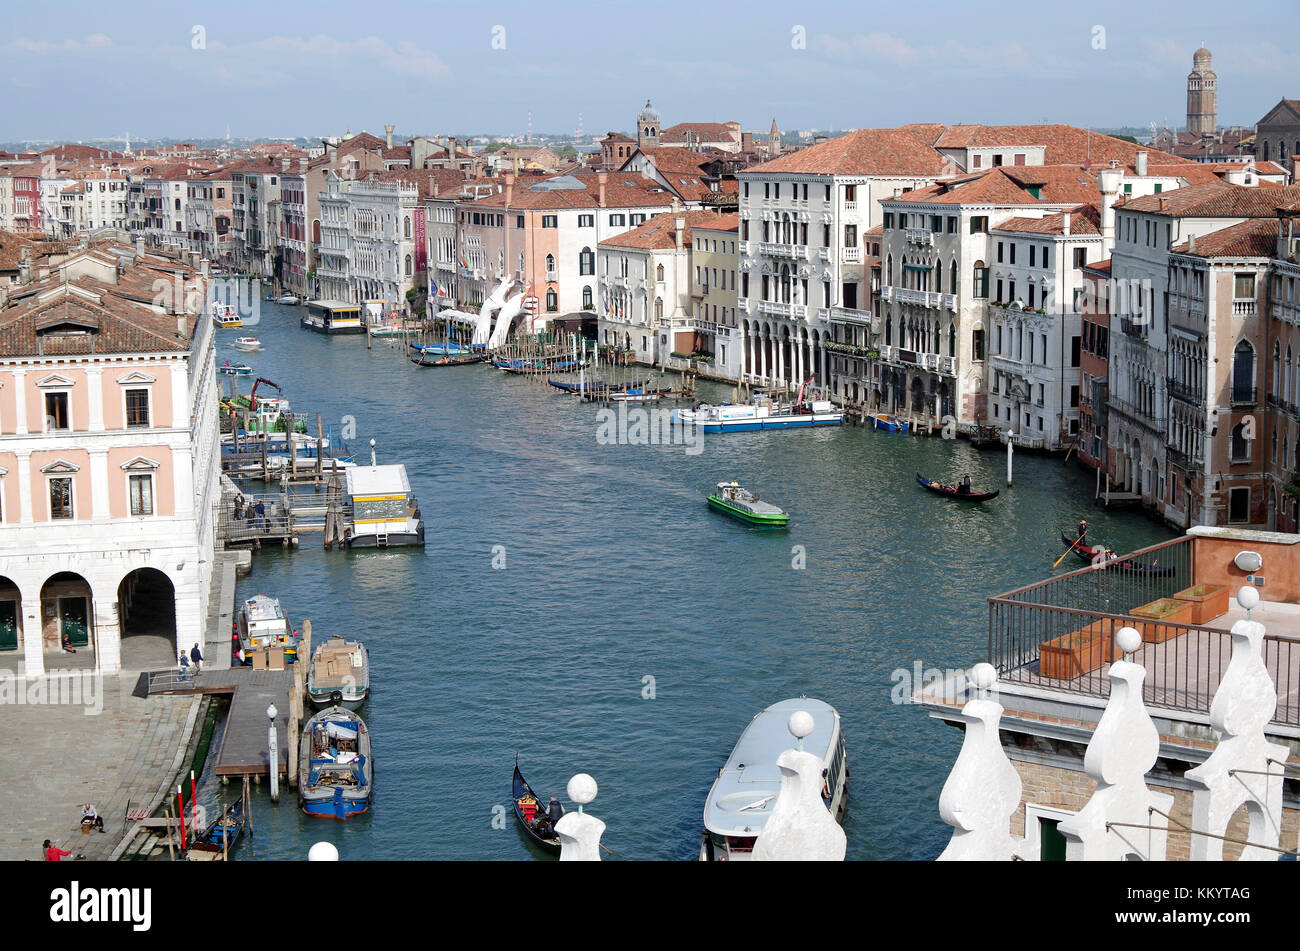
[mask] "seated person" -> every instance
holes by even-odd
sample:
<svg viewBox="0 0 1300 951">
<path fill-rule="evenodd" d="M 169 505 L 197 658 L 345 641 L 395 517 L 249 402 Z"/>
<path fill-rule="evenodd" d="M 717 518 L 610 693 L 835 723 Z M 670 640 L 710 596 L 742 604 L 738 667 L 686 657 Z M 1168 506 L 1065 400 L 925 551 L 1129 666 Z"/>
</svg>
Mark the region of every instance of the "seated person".
<svg viewBox="0 0 1300 951">
<path fill-rule="evenodd" d="M 93 804 L 88 803 L 83 805 L 82 813 L 81 824 L 97 828 L 99 832 L 104 833 L 105 831 L 102 817 L 98 815 L 96 808 Z"/>
</svg>

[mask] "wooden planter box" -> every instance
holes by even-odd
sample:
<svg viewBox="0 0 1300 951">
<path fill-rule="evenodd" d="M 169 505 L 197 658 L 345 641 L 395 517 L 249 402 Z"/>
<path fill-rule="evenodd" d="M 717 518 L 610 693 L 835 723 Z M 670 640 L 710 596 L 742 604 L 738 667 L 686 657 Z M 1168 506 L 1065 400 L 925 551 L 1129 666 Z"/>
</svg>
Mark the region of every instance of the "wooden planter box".
<svg viewBox="0 0 1300 951">
<path fill-rule="evenodd" d="M 1188 625 L 1194 623 L 1192 619 L 1193 602 L 1171 598 L 1164 598 L 1132 609 L 1130 615 L 1142 619 L 1135 625 L 1145 643 L 1161 643 L 1182 633 L 1182 629 L 1171 626 L 1175 624 Z"/>
<path fill-rule="evenodd" d="M 1175 599 L 1192 603 L 1191 623 L 1199 625 L 1227 613 L 1229 602 L 1229 589 L 1226 585 L 1202 584 L 1182 590 L 1171 597 Z"/>
<path fill-rule="evenodd" d="M 1095 670 L 1114 659 L 1115 646 L 1111 630 L 1111 621 L 1099 620 L 1078 631 L 1071 632 L 1040 645 L 1040 674 L 1044 677 L 1056 679 L 1073 679 Z"/>
</svg>

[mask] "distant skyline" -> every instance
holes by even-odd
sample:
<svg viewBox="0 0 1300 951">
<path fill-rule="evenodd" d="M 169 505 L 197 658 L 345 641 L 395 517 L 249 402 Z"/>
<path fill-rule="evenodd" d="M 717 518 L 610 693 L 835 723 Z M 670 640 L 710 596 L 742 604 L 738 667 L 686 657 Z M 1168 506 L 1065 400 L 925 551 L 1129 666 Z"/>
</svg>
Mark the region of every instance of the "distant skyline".
<svg viewBox="0 0 1300 951">
<path fill-rule="evenodd" d="M 1211 1 L 1157 5 L 1105 0 L 1083 7 L 1006 0 L 993 6 L 942 3 L 882 10 L 850 2 L 810 3 L 797 8 L 762 0 L 743 6 L 660 2 L 651 14 L 627 18 L 618 7 L 557 0 L 545 8 L 514 1 L 465 8 L 399 0 L 363 7 L 333 2 L 124 2 L 116 5 L 72 1 L 7 9 L 0 80 L 7 86 L 9 106 L 0 117 L 0 140 L 132 138 L 223 138 L 298 137 L 366 131 L 381 135 L 389 121 L 403 134 L 525 133 L 531 110 L 534 133 L 572 133 L 580 120 L 587 136 L 634 128 L 635 115 L 649 97 L 665 123 L 737 120 L 747 129 L 766 130 L 774 117 L 782 129 L 894 126 L 909 122 L 1009 124 L 1051 122 L 1106 128 L 1185 124 L 1185 81 L 1193 52 L 1203 41 L 1215 56 L 1219 125 L 1252 125 L 1283 96 L 1300 97 L 1300 5 L 1294 0 L 1267 0 L 1247 6 L 1248 20 Z"/>
</svg>

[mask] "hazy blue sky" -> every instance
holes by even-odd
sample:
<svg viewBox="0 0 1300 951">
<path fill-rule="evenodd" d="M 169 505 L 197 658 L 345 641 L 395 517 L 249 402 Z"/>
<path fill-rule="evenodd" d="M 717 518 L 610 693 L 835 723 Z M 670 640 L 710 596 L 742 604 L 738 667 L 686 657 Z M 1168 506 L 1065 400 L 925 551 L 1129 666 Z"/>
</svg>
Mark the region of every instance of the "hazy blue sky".
<svg viewBox="0 0 1300 951">
<path fill-rule="evenodd" d="M 1049 120 L 1091 126 L 1183 124 L 1190 55 L 1202 41 L 1211 49 L 1220 79 L 1219 122 L 1252 124 L 1283 95 L 1300 98 L 1300 0 L 1152 3 L 1131 0 L 1068 5 L 1049 0 L 978 3 L 661 2 L 652 4 L 476 2 L 229 0 L 210 2 L 56 2 L 7 7 L 0 76 L 7 89 L 0 140 L 146 135 L 176 138 L 234 136 L 315 135 L 396 125 L 399 132 L 523 132 L 531 109 L 534 131 L 572 132 L 581 114 L 584 131 L 630 130 L 646 97 L 652 98 L 665 122 L 739 120 L 746 128 L 766 129 L 774 116 L 782 128 L 887 126 L 912 121 L 1015 123 Z M 801 27 L 806 48 L 795 49 Z"/>
</svg>

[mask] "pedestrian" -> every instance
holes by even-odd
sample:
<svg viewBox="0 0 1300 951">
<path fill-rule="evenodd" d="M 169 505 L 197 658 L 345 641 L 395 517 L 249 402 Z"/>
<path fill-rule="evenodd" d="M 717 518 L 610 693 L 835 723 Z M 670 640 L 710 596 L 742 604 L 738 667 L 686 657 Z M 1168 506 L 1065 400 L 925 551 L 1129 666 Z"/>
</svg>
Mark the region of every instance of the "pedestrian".
<svg viewBox="0 0 1300 951">
<path fill-rule="evenodd" d="M 234 503 L 234 516 L 235 520 L 241 520 L 243 516 L 243 512 L 245 501 L 242 494 L 238 494 Z"/>
<path fill-rule="evenodd" d="M 262 500 L 258 499 L 254 508 L 254 512 L 256 519 L 255 523 L 257 528 L 262 531 L 266 531 L 267 528 L 265 514 L 265 507 Z"/>
<path fill-rule="evenodd" d="M 195 642 L 190 653 L 190 659 L 194 667 L 196 673 L 201 674 L 201 669 L 203 657 L 198 644 Z"/>
<path fill-rule="evenodd" d="M 178 653 L 179 680 L 190 681 L 190 660 L 183 650 Z"/>
<path fill-rule="evenodd" d="M 52 844 L 51 840 L 45 839 L 42 846 L 45 861 L 51 861 L 55 862 L 60 861 L 62 857 L 66 857 L 73 853 L 68 850 L 63 850 Z"/>
</svg>

